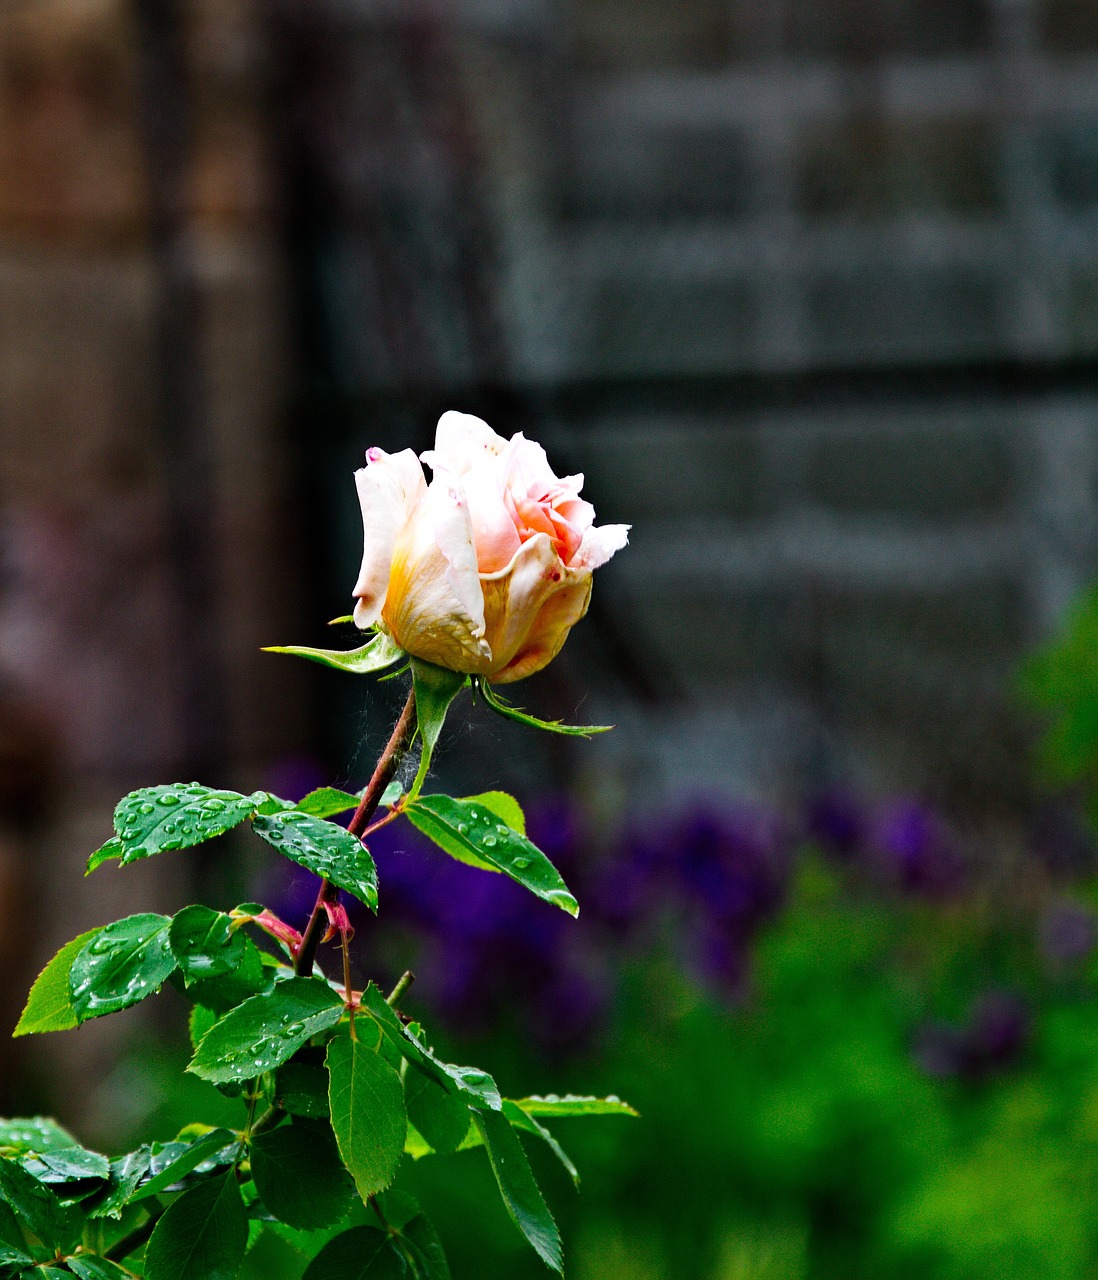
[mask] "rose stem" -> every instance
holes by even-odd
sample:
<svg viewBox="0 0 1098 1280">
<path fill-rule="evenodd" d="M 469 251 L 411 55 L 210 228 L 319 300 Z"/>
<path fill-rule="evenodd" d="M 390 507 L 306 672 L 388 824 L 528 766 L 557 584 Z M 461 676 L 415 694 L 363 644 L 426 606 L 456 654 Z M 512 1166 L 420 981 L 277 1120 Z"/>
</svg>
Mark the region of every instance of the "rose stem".
<svg viewBox="0 0 1098 1280">
<path fill-rule="evenodd" d="M 363 793 L 362 798 L 347 828 L 352 835 L 360 838 L 377 808 L 386 788 L 393 777 L 410 742 L 416 726 L 416 712 L 414 694 L 412 690 L 390 738 L 378 761 L 372 776 Z M 340 891 L 325 878 L 321 883 L 315 903 L 295 959 L 295 972 L 299 977 L 311 974 L 316 953 L 326 922 L 325 902 L 335 902 Z"/>
</svg>

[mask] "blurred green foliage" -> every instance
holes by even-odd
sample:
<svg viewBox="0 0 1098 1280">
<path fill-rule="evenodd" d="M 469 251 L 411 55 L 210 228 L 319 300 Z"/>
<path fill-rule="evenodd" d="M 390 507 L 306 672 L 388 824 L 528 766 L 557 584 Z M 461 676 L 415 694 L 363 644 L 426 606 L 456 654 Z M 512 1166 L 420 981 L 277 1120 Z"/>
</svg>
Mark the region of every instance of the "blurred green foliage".
<svg viewBox="0 0 1098 1280">
<path fill-rule="evenodd" d="M 558 1209 L 575 1280 L 845 1280 L 863 1276 L 909 1280 L 1077 1280 L 1098 1274 L 1098 1015 L 1089 960 L 1051 966 L 1038 955 L 1033 912 L 1004 913 L 975 894 L 945 906 L 876 893 L 809 852 L 802 860 L 791 905 L 760 941 L 749 997 L 732 1009 L 699 994 L 670 955 L 638 963 L 627 983 L 612 1032 L 596 1060 L 538 1065 L 520 1039 L 498 1035 L 475 1050 L 503 1085 L 542 1074 L 555 1088 L 616 1086 L 642 1113 L 642 1121 L 558 1125 L 558 1134 L 584 1174 L 583 1193 L 575 1197 L 562 1171 L 536 1149 L 529 1154 Z M 499 1208 L 482 1151 L 406 1162 L 396 1184 L 417 1195 L 448 1241 L 455 1280 L 524 1280 L 546 1274 Z M 962 1069 L 936 1074 L 919 1061 L 918 1036 L 925 1025 L 961 1025 L 979 993 L 1008 986 L 1025 1001 L 1031 1017 L 1019 1053 L 976 1073 Z M 250 1259 L 249 1276 L 290 1280 L 304 1267 L 288 1247 L 272 1240 Z M 166 1096 L 144 1126 L 161 1134 L 179 1117 L 191 1117 L 205 1086 L 189 1081 L 186 1099 Z M 179 1064 L 145 1058 L 144 1073 L 174 1088 Z M 225 1120 L 225 1101 L 210 1089 L 208 1120 Z"/>
</svg>

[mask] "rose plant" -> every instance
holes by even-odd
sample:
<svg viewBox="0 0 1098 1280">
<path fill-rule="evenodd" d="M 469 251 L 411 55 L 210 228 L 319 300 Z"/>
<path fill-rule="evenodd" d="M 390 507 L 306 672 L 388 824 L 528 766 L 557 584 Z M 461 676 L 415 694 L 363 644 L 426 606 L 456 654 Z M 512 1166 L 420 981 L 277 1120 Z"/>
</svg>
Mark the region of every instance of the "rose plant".
<svg viewBox="0 0 1098 1280">
<path fill-rule="evenodd" d="M 193 783 L 148 786 L 125 796 L 114 811 L 114 835 L 89 858 L 88 871 L 193 847 L 245 824 L 277 851 L 322 879 L 309 919 L 294 924 L 255 902 L 225 911 L 196 903 L 170 917 L 144 911 L 75 937 L 45 968 L 34 985 L 14 1034 L 61 1032 L 135 1005 L 170 981 L 190 1002 L 193 1055 L 187 1070 L 246 1104 L 240 1131 L 194 1123 L 173 1137 L 112 1158 L 85 1148 L 51 1119 L 0 1120 L 0 1278 L 110 1280 L 141 1273 L 151 1280 L 232 1280 L 249 1249 L 265 1231 L 280 1236 L 306 1255 L 306 1280 L 406 1277 L 446 1280 L 449 1272 L 440 1240 L 414 1200 L 391 1186 L 402 1161 L 483 1146 L 507 1210 L 521 1232 L 551 1269 L 563 1270 L 560 1237 L 518 1137 L 544 1142 L 574 1177 L 574 1167 L 545 1122 L 567 1117 L 634 1114 L 616 1097 L 504 1097 L 485 1071 L 442 1061 L 423 1027 L 402 1009 L 411 973 L 386 995 L 372 982 L 357 990 L 349 968 L 347 893 L 376 912 L 380 886 L 368 843 L 373 832 L 402 817 L 453 859 L 515 880 L 547 903 L 575 917 L 579 907 L 553 864 L 526 836 L 523 812 L 513 797 L 497 791 L 464 798 L 422 793 L 447 710 L 465 688 L 505 716 L 555 732 L 586 735 L 602 729 L 538 721 L 504 700 L 492 687 L 531 674 L 553 659 L 589 603 L 592 572 L 627 542 L 626 526 L 595 527 L 593 508 L 579 496 L 583 477 L 555 477 L 540 446 L 517 435 L 506 442 L 479 419 L 448 412 L 438 425 L 429 485 L 414 453 L 371 450 L 356 478 L 363 516 L 364 552 L 352 620 L 372 637 L 355 651 L 279 648 L 348 672 L 410 676 L 408 699 L 368 782 L 357 795 L 325 787 L 294 803 L 262 790 L 246 794 Z M 408 790 L 397 781 L 401 762 L 418 748 L 419 764 Z M 329 943 L 343 954 L 335 976 L 320 961 Z"/>
</svg>

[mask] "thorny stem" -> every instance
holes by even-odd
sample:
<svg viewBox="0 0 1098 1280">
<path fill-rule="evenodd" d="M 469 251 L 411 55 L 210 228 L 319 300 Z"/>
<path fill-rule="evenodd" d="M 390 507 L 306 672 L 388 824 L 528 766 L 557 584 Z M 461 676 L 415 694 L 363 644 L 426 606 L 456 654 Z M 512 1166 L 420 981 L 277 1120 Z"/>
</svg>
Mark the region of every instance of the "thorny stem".
<svg viewBox="0 0 1098 1280">
<path fill-rule="evenodd" d="M 386 788 L 396 772 L 416 728 L 416 706 L 412 690 L 390 738 L 378 761 L 373 774 L 363 793 L 361 801 L 348 826 L 348 830 L 352 835 L 361 838 L 376 810 Z M 316 953 L 326 922 L 325 902 L 336 902 L 340 890 L 325 879 L 321 883 L 314 906 L 295 959 L 295 973 L 299 976 L 311 975 Z"/>
</svg>

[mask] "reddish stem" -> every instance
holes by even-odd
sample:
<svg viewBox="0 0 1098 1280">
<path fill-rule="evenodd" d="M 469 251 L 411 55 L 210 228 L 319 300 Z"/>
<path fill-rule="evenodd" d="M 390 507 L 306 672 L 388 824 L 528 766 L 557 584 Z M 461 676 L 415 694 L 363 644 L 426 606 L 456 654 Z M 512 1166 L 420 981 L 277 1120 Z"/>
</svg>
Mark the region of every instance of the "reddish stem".
<svg viewBox="0 0 1098 1280">
<path fill-rule="evenodd" d="M 368 827 L 386 789 L 396 772 L 416 728 L 415 690 L 411 690 L 404 708 L 389 740 L 378 761 L 372 776 L 363 793 L 362 798 L 348 826 L 348 831 L 360 839 Z M 301 977 L 311 974 L 315 957 L 327 920 L 326 904 L 338 902 L 339 889 L 325 879 L 321 883 L 316 900 L 295 959 L 295 973 Z"/>
</svg>

